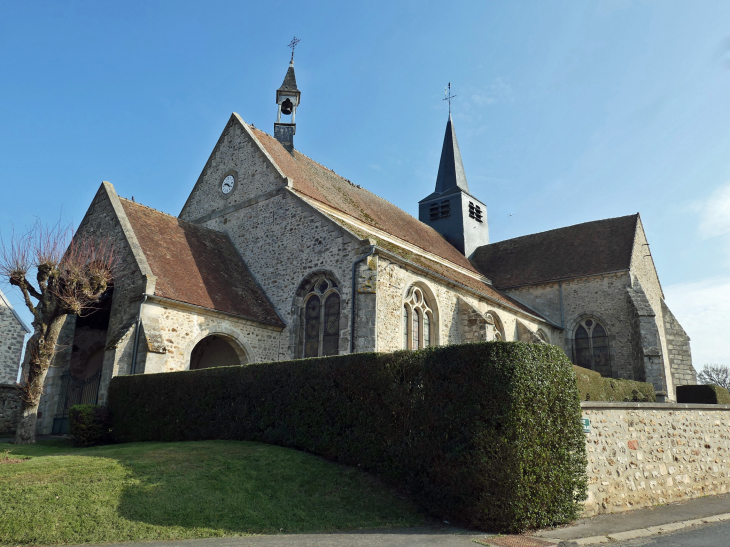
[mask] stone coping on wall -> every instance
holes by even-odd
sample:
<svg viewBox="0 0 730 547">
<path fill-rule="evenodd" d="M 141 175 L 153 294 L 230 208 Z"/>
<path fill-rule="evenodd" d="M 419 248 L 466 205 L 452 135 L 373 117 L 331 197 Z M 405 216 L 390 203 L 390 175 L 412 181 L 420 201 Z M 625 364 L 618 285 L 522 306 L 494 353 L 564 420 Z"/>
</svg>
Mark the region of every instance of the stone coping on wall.
<svg viewBox="0 0 730 547">
<path fill-rule="evenodd" d="M 605 402 L 581 401 L 581 410 L 623 409 L 626 410 L 660 410 L 667 411 L 690 410 L 717 411 L 730 411 L 730 405 L 722 404 L 700 404 L 678 403 L 651 403 L 629 402 Z"/>
</svg>

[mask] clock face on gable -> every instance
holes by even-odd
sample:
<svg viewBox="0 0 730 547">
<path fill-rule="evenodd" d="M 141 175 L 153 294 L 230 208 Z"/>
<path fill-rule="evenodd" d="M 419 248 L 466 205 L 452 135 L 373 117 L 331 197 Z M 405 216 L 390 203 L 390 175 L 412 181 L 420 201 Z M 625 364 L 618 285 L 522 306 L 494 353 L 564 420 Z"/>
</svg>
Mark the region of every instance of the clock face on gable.
<svg viewBox="0 0 730 547">
<path fill-rule="evenodd" d="M 235 180 L 234 176 L 229 174 L 223 179 L 221 189 L 222 193 L 226 195 L 230 193 L 233 189 L 235 184 Z"/>
</svg>

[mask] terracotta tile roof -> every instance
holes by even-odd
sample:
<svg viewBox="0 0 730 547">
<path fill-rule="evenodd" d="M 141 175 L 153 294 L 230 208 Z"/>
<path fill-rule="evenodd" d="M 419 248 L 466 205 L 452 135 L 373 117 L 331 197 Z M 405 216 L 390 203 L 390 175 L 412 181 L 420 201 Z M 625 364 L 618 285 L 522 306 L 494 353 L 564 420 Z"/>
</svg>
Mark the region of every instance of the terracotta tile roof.
<svg viewBox="0 0 730 547">
<path fill-rule="evenodd" d="M 125 199 L 120 199 L 126 214 L 152 271 L 157 278 L 155 295 L 243 317 L 258 322 L 281 327 L 285 326 L 256 283 L 225 234 L 187 222 Z"/>
<path fill-rule="evenodd" d="M 258 129 L 249 126 L 255 135 L 285 175 L 293 180 L 295 190 L 313 199 L 343 212 L 367 224 L 384 231 L 471 271 L 478 272 L 471 262 L 441 236 L 438 232 L 389 202 L 367 190 L 356 185 L 295 150 L 293 156 L 273 137 Z"/>
<path fill-rule="evenodd" d="M 522 311 L 536 317 L 546 320 L 544 316 L 510 297 L 500 292 L 490 285 L 438 262 L 414 253 L 393 243 L 380 239 L 376 235 L 365 232 L 359 228 L 343 220 L 333 217 L 329 217 L 362 239 L 370 238 L 375 240 L 377 246 L 401 257 L 422 267 L 431 272 L 474 290 L 500 303 Z"/>
<path fill-rule="evenodd" d="M 562 279 L 586 276 L 629 269 L 639 214 L 590 222 L 511 239 L 480 247 L 472 259 L 485 276 L 489 277 L 497 288 L 502 288 L 541 283 Z"/>
</svg>

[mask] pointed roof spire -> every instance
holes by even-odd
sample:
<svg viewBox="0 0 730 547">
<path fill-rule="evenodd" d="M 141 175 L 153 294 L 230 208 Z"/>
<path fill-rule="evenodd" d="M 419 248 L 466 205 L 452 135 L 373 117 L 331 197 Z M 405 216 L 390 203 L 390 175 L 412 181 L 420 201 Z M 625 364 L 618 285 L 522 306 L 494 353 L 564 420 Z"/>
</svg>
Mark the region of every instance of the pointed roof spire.
<svg viewBox="0 0 730 547">
<path fill-rule="evenodd" d="M 294 65 L 293 58 L 289 65 L 286 75 L 282 84 L 278 91 L 290 91 L 297 92 L 299 91 L 297 87 L 295 74 L 294 69 Z"/>
<path fill-rule="evenodd" d="M 450 113 L 449 118 L 447 123 L 440 161 L 437 178 L 435 192 L 439 194 L 449 191 L 457 187 L 469 194 L 469 189 L 455 131 Z"/>
</svg>

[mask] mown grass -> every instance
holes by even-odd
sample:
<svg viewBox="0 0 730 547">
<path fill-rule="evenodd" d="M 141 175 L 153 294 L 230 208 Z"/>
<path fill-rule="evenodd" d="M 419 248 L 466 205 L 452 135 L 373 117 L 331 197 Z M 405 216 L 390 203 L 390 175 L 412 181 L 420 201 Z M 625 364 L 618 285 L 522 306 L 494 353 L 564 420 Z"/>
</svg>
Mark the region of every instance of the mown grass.
<svg viewBox="0 0 730 547">
<path fill-rule="evenodd" d="M 135 443 L 76 449 L 67 441 L 46 441 L 27 446 L 1 445 L 11 449 L 10 457 L 32 457 L 21 463 L 0 465 L 0 545 L 14 545 L 162 540 L 255 534 L 315 532 L 382 527 L 423 525 L 426 519 L 413 504 L 365 473 L 329 462 L 312 455 L 281 447 L 240 441 L 212 441 L 165 443 Z"/>
</svg>

